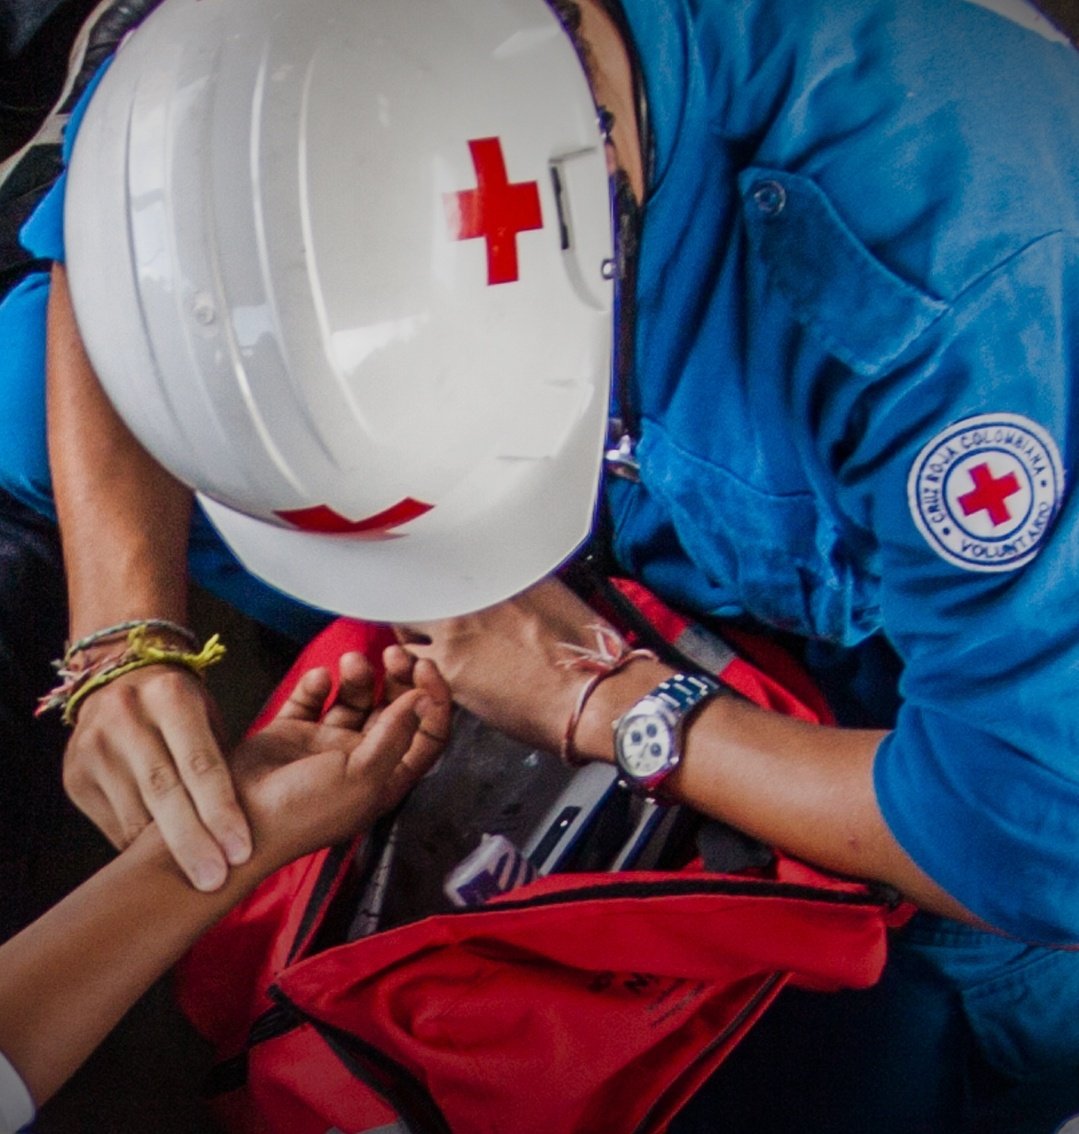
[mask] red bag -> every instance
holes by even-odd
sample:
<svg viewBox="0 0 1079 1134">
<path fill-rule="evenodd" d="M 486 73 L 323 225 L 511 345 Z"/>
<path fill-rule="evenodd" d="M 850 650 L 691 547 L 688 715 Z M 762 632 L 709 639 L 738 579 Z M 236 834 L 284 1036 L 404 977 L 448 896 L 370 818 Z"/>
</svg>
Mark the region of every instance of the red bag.
<svg viewBox="0 0 1079 1134">
<path fill-rule="evenodd" d="M 684 871 L 551 874 L 470 910 L 434 916 L 342 944 L 336 924 L 355 876 L 353 848 L 338 848 L 305 858 L 275 875 L 198 943 L 177 971 L 180 1004 L 221 1056 L 209 1087 L 227 1129 L 255 1134 L 345 1134 L 406 1129 L 413 1134 L 615 1134 L 661 1132 L 789 981 L 822 990 L 872 985 L 884 964 L 887 930 L 909 914 L 881 889 L 826 874 L 776 853 L 768 866 L 737 873 L 708 873 L 698 860 Z M 270 714 L 303 672 L 357 648 L 375 659 L 389 638 L 383 629 L 342 619 L 305 649 L 267 710 Z M 761 704 L 813 720 L 828 719 L 818 694 L 812 709 L 763 672 L 728 651 L 720 678 Z M 671 613 L 646 592 L 629 584 L 621 589 L 668 641 L 703 640 L 701 629 Z"/>
</svg>

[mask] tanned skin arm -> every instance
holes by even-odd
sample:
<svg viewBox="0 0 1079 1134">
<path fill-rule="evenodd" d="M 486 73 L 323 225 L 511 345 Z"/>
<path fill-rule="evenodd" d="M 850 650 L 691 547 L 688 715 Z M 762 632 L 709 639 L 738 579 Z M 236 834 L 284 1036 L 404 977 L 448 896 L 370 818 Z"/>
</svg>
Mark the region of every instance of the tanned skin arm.
<svg viewBox="0 0 1079 1134">
<path fill-rule="evenodd" d="M 694 718 L 687 732 L 683 761 L 664 786 L 674 798 L 806 861 L 842 874 L 885 882 L 924 909 L 971 924 L 983 924 L 920 870 L 895 840 L 880 814 L 873 784 L 873 761 L 886 732 L 815 725 L 761 709 L 728 694 L 708 702 Z M 674 671 L 667 667 L 646 661 L 600 685 L 582 717 L 578 746 L 583 755 L 614 763 L 612 722 Z"/>
<path fill-rule="evenodd" d="M 894 839 L 877 806 L 872 774 L 873 760 L 885 732 L 820 726 L 771 713 L 729 695 L 709 700 L 690 720 L 682 764 L 664 784 L 673 798 L 799 857 L 833 871 L 887 883 L 927 910 L 974 924 L 978 920 L 919 869 Z M 397 630 L 403 645 L 387 651 L 386 665 L 397 687 L 407 688 L 413 658 L 432 660 L 448 682 L 456 701 L 505 732 L 550 751 L 558 751 L 585 675 L 566 666 L 566 643 L 592 647 L 597 615 L 558 580 L 547 579 L 515 598 L 476 614 Z M 674 670 L 658 661 L 639 659 L 599 684 L 588 700 L 575 732 L 574 747 L 582 758 L 614 763 L 612 723 Z"/>
<path fill-rule="evenodd" d="M 384 710 L 371 711 L 374 675 L 362 655 L 348 654 L 340 662 L 340 693 L 325 716 L 320 716 L 330 688 L 329 671 L 316 668 L 305 675 L 272 724 L 240 745 L 233 757 L 238 785 L 254 827 L 254 852 L 247 863 L 232 870 L 225 885 L 210 895 L 194 891 L 176 864 L 155 825 L 144 830 L 127 850 L 28 928 L 0 947 L 0 1049 L 21 1075 L 38 1107 L 44 1103 L 86 1058 L 139 996 L 190 947 L 197 937 L 271 872 L 292 859 L 369 827 L 376 818 L 397 804 L 432 764 L 442 746 L 434 739 L 448 733 L 451 708 L 448 693 L 432 666 L 418 676 L 417 689 Z"/>
<path fill-rule="evenodd" d="M 47 415 L 50 462 L 68 583 L 71 640 L 129 619 L 164 618 L 185 626 L 187 597 L 186 547 L 192 504 L 191 492 L 164 471 L 131 435 L 107 399 L 84 348 L 72 308 L 65 270 L 59 265 L 53 269 L 47 332 Z M 200 679 L 179 667 L 153 666 L 132 673 L 91 694 L 82 705 L 65 757 L 64 783 L 73 801 L 96 823 L 115 846 L 125 848 L 152 819 L 158 822 L 164 841 L 194 886 L 209 891 L 224 883 L 229 864 L 245 862 L 251 850 L 250 832 L 214 729 L 215 709 Z"/>
</svg>

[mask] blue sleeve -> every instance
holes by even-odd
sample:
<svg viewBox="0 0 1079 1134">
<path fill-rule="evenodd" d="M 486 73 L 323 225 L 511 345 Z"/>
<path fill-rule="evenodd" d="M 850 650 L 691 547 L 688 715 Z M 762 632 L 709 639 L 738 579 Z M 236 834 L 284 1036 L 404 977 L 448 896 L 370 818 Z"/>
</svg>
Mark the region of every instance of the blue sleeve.
<svg viewBox="0 0 1079 1134">
<path fill-rule="evenodd" d="M 876 755 L 875 784 L 881 813 L 900 844 L 926 873 L 979 917 L 1024 939 L 1052 943 L 1079 941 L 1079 892 L 1074 883 L 1079 845 L 1079 719 L 1072 697 L 1079 671 L 1079 501 L 1070 490 L 1079 457 L 1079 409 L 1075 395 L 1079 334 L 1079 237 L 1056 232 L 1034 242 L 968 287 L 896 371 L 860 396 L 865 429 L 838 467 L 844 508 L 874 533 L 878 549 L 883 623 L 905 666 L 899 722 Z"/>
<path fill-rule="evenodd" d="M 622 562 L 635 572 L 658 543 L 672 550 L 646 579 L 688 606 L 727 615 L 730 598 L 769 624 L 849 644 L 882 628 L 903 661 L 898 722 L 874 760 L 875 789 L 883 817 L 899 843 L 928 876 L 985 921 L 1028 941 L 1079 942 L 1079 716 L 1071 700 L 1079 670 L 1079 504 L 1070 488 L 1079 460 L 1079 157 L 1079 56 L 1053 36 L 1036 34 L 981 4 L 774 1 L 684 6 L 734 30 L 686 57 L 708 97 L 688 100 L 677 143 L 657 151 L 669 164 L 645 211 L 641 281 L 658 281 L 639 303 L 643 489 L 614 489 Z M 735 221 L 724 188 L 733 170 L 742 205 Z M 686 200 L 696 203 L 691 233 L 680 224 Z M 714 174 L 714 189 L 694 180 L 700 169 Z"/>
<path fill-rule="evenodd" d="M 757 324 L 768 327 L 769 361 L 791 396 L 795 433 L 823 521 L 816 529 L 840 597 L 848 555 L 865 585 L 853 598 L 866 601 L 903 663 L 897 725 L 877 751 L 873 776 L 881 814 L 900 845 L 928 876 L 984 921 L 1027 941 L 1079 943 L 1079 715 L 1073 702 L 1079 659 L 1079 384 L 1079 60 L 1073 51 L 974 5 L 945 5 L 956 48 L 942 52 L 916 30 L 929 5 L 878 5 L 889 21 L 858 24 L 860 48 L 875 52 L 871 81 L 854 83 L 861 72 L 836 65 L 813 90 L 814 118 L 783 114 L 742 176 L 744 191 L 774 183 L 773 198 L 743 213 L 750 255 L 745 276 Z M 825 46 L 838 54 L 851 39 L 841 21 Z M 874 7 L 843 4 L 834 10 L 851 16 Z"/>
<path fill-rule="evenodd" d="M 36 258 L 63 263 L 65 258 L 63 231 L 63 216 L 67 177 L 66 170 L 78 131 L 88 105 L 101 79 L 111 62 L 111 58 L 104 62 L 87 85 L 72 112 L 64 131 L 62 154 L 65 168 L 22 227 L 20 234 L 21 243 Z"/>
</svg>

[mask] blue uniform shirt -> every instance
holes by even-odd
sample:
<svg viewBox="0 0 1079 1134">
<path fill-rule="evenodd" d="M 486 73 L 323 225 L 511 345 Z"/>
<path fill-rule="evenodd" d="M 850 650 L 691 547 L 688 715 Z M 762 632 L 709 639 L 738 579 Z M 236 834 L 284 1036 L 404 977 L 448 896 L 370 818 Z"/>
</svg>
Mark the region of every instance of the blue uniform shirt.
<svg viewBox="0 0 1079 1134">
<path fill-rule="evenodd" d="M 1079 353 L 1079 56 L 1015 2 L 1013 19 L 968 0 L 703 0 L 624 0 L 642 60 L 655 134 L 656 166 L 645 209 L 639 272 L 636 359 L 642 483 L 609 485 L 616 553 L 623 565 L 678 605 L 722 616 L 745 614 L 797 634 L 852 646 L 883 629 L 903 661 L 900 718 L 874 763 L 878 802 L 894 835 L 919 866 L 977 915 L 1028 940 L 1079 940 L 1079 726 L 1070 696 L 1079 668 L 1079 545 L 1076 504 L 1069 490 L 1079 450 L 1075 389 Z"/>
</svg>

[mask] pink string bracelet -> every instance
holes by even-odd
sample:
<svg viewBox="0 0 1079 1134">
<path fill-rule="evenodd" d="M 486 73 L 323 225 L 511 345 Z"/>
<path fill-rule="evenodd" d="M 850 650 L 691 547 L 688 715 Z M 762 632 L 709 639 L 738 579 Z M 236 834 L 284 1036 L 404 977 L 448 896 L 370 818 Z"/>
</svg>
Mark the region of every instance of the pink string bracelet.
<svg viewBox="0 0 1079 1134">
<path fill-rule="evenodd" d="M 607 678 L 619 672 L 634 660 L 641 658 L 659 660 L 652 650 L 631 648 L 617 631 L 608 626 L 595 624 L 588 627 L 596 635 L 596 648 L 590 648 L 568 643 L 560 643 L 561 647 L 575 655 L 559 662 L 561 667 L 588 670 L 592 673 L 581 687 L 573 710 L 566 725 L 559 753 L 561 760 L 570 767 L 579 767 L 588 762 L 577 753 L 574 741 L 576 731 L 587 702 L 598 686 Z"/>
</svg>

